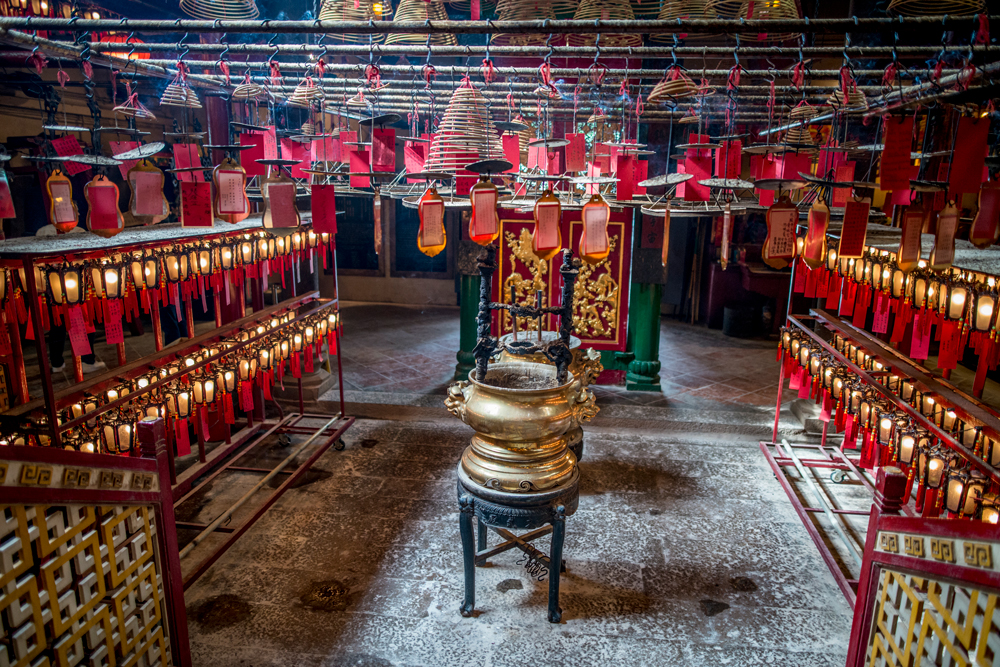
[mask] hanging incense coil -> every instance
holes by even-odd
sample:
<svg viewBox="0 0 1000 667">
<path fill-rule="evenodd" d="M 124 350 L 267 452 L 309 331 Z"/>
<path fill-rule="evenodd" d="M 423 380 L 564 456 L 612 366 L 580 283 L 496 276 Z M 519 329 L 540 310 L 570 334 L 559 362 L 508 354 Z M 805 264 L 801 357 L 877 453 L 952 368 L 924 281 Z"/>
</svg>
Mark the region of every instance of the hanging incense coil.
<svg viewBox="0 0 1000 667">
<path fill-rule="evenodd" d="M 757 0 L 709 0 L 709 11 L 713 14 L 712 18 L 740 19 L 765 21 L 772 20 L 798 20 L 802 18 L 795 0 L 768 0 L 764 2 Z M 788 32 L 756 32 L 754 33 L 740 33 L 740 41 L 766 42 L 770 43 L 783 42 L 800 38 L 800 33 Z"/>
<path fill-rule="evenodd" d="M 500 0 L 497 6 L 497 20 L 502 21 L 531 21 L 551 19 L 556 18 L 553 4 L 542 0 Z M 491 43 L 501 46 L 544 46 L 549 35 L 541 33 L 493 33 L 491 37 Z"/>
<path fill-rule="evenodd" d="M 675 22 L 679 19 L 685 20 L 694 19 L 713 19 L 717 17 L 709 10 L 709 0 L 661 0 L 660 11 L 655 18 L 662 21 L 670 21 Z M 719 37 L 717 34 L 701 33 L 688 33 L 682 40 L 685 45 L 705 45 Z M 653 33 L 649 38 L 652 42 L 673 44 L 673 33 Z"/>
<path fill-rule="evenodd" d="M 411 21 L 415 22 L 436 21 L 448 20 L 448 15 L 442 0 L 402 0 L 398 6 L 393 20 L 403 22 Z M 414 33 L 390 33 L 385 40 L 385 44 L 425 44 L 449 46 L 457 46 L 457 37 L 451 33 L 435 33 L 428 36 Z"/>
<path fill-rule="evenodd" d="M 244 83 L 236 86 L 233 91 L 231 96 L 232 100 L 243 102 L 256 101 L 264 95 L 264 89 L 259 85 L 251 83 Z"/>
<path fill-rule="evenodd" d="M 259 10 L 254 0 L 180 0 L 180 9 L 189 16 L 196 19 L 207 20 L 250 20 L 259 18 Z"/>
<path fill-rule="evenodd" d="M 387 0 L 323 0 L 318 16 L 319 20 L 338 22 L 385 20 L 391 17 L 391 3 Z M 381 43 L 385 35 L 379 34 L 372 35 L 352 33 L 326 33 L 327 40 L 336 43 L 343 43 L 368 44 L 370 38 L 373 43 Z"/>
<path fill-rule="evenodd" d="M 164 106 L 171 106 L 198 109 L 202 108 L 202 104 L 194 90 L 185 84 L 177 81 L 173 81 L 167 86 L 160 98 L 160 104 Z"/>
<path fill-rule="evenodd" d="M 356 94 L 347 100 L 346 106 L 354 108 L 368 108 L 371 104 L 364 95 L 364 89 L 359 88 Z"/>
<path fill-rule="evenodd" d="M 666 77 L 658 83 L 650 93 L 646 100 L 646 104 L 656 104 L 674 102 L 678 100 L 694 96 L 706 91 L 700 88 L 688 77 L 682 75 L 670 80 Z"/>
<path fill-rule="evenodd" d="M 130 97 L 122 104 L 114 107 L 113 110 L 115 114 L 125 117 L 133 117 L 139 119 L 153 120 L 157 117 L 136 98 Z"/>
<path fill-rule="evenodd" d="M 886 10 L 889 15 L 910 16 L 971 15 L 986 12 L 986 0 L 891 0 Z"/>
<path fill-rule="evenodd" d="M 454 9 L 456 13 L 471 14 L 471 0 L 444 0 L 448 7 Z M 479 0 L 480 17 L 485 17 L 486 14 L 493 9 L 496 4 L 495 0 Z M 402 2 L 397 9 L 397 16 L 402 7 Z"/>
<path fill-rule="evenodd" d="M 300 134 L 307 136 L 314 135 L 316 127 L 314 123 L 310 121 L 306 121 L 300 128 Z"/>
<path fill-rule="evenodd" d="M 289 105 L 306 108 L 311 108 L 314 102 L 324 98 L 324 93 L 322 88 L 317 86 L 310 80 L 304 80 L 298 84 L 286 101 Z"/>
<path fill-rule="evenodd" d="M 631 7 L 627 0 L 582 0 L 572 19 L 592 22 L 596 20 L 616 20 L 633 21 L 635 17 Z M 600 47 L 637 47 L 642 45 L 642 36 L 636 33 L 624 34 L 615 34 L 602 34 L 600 38 Z M 567 39 L 567 44 L 571 46 L 594 46 L 597 42 L 597 34 L 570 34 Z"/>
<path fill-rule="evenodd" d="M 492 120 L 486 99 L 478 89 L 467 85 L 457 88 L 451 98 L 430 147 L 423 171 L 454 173 L 463 169 L 472 162 L 488 159 L 501 159 L 503 154 L 501 141 Z"/>
<path fill-rule="evenodd" d="M 663 0 L 631 0 L 631 6 L 634 17 L 638 20 L 653 20 L 657 19 L 662 9 L 661 5 Z"/>
<path fill-rule="evenodd" d="M 848 113 L 858 113 L 866 111 L 868 107 L 867 99 L 863 92 L 855 89 L 850 91 L 845 98 L 842 89 L 838 88 L 832 92 L 826 101 L 838 111 L 845 111 Z"/>
</svg>

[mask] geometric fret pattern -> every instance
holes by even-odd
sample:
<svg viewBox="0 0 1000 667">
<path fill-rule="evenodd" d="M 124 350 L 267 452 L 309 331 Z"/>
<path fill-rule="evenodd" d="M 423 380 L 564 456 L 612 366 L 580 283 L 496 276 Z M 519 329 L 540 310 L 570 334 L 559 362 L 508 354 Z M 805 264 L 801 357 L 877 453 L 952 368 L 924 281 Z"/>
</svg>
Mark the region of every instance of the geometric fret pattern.
<svg viewBox="0 0 1000 667">
<path fill-rule="evenodd" d="M 1000 667 L 1000 612 L 996 593 L 969 586 L 930 579 L 883 568 L 880 573 L 875 602 L 874 625 L 868 647 L 866 665 L 880 667 L 884 666 L 905 667 L 924 665 Z"/>
<path fill-rule="evenodd" d="M 0 507 L 0 628 L 6 641 L 0 642 L 0 667 L 33 665 L 144 666 L 171 665 L 162 581 L 157 560 L 153 514 L 147 506 L 104 506 L 82 505 L 55 506 L 9 505 Z"/>
</svg>

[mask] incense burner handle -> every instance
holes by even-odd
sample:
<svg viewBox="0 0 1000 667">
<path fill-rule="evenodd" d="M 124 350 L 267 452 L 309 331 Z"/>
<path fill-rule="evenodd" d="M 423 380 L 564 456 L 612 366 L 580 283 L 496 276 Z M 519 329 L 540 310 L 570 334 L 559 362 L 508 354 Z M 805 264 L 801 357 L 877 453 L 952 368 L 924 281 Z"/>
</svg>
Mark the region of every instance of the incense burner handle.
<svg viewBox="0 0 1000 667">
<path fill-rule="evenodd" d="M 598 412 L 600 408 L 596 405 L 596 396 L 587 387 L 581 386 L 579 390 L 571 399 L 573 414 L 573 419 L 575 423 L 580 424 L 591 421 Z"/>
<path fill-rule="evenodd" d="M 468 397 L 465 392 L 469 387 L 470 383 L 467 381 L 459 381 L 451 384 L 448 389 L 448 395 L 444 402 L 447 409 L 455 416 L 464 421 L 466 409 L 466 404 Z"/>
</svg>

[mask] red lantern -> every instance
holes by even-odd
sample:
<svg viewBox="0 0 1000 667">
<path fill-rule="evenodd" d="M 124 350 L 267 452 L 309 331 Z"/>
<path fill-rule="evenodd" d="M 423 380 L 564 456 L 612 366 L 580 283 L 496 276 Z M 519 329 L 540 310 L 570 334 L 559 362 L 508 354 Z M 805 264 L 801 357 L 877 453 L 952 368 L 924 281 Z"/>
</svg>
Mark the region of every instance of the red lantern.
<svg viewBox="0 0 1000 667">
<path fill-rule="evenodd" d="M 101 33 L 95 35 L 96 41 L 125 44 L 140 44 L 145 43 L 141 39 L 134 37 L 129 38 L 126 33 L 111 32 L 113 33 Z M 136 52 L 128 49 L 121 52 L 106 52 L 105 55 L 109 57 L 133 60 L 146 60 L 150 58 L 149 52 Z"/>
</svg>

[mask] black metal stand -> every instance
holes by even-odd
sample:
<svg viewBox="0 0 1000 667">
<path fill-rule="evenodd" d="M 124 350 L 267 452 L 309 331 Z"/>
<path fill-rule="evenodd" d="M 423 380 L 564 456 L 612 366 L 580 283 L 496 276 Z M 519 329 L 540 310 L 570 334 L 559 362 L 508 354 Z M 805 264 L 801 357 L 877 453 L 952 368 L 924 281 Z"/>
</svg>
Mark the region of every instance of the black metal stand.
<svg viewBox="0 0 1000 667">
<path fill-rule="evenodd" d="M 547 572 L 549 582 L 548 620 L 552 623 L 560 623 L 562 611 L 559 605 L 560 574 L 565 568 L 562 557 L 566 518 L 574 514 L 578 506 L 579 492 L 578 473 L 571 482 L 554 490 L 534 493 L 511 493 L 493 490 L 477 485 L 467 478 L 459 464 L 458 475 L 458 497 L 460 508 L 460 531 L 462 540 L 465 578 L 465 600 L 460 609 L 462 615 L 468 617 L 473 615 L 475 604 L 475 568 L 486 563 L 489 558 L 514 548 L 518 549 L 529 557 L 525 568 L 541 581 Z M 547 556 L 530 544 L 531 540 L 539 538 L 552 533 L 550 554 Z M 487 548 L 487 528 L 492 530 L 505 540 L 501 545 Z M 518 537 L 511 530 L 529 530 Z M 473 517 L 478 521 L 478 536 L 473 526 Z"/>
</svg>

